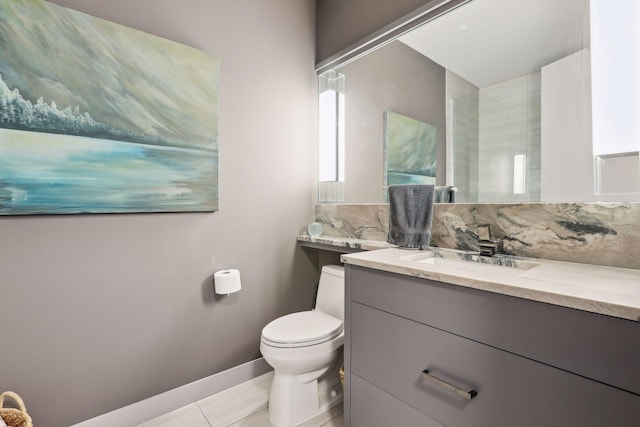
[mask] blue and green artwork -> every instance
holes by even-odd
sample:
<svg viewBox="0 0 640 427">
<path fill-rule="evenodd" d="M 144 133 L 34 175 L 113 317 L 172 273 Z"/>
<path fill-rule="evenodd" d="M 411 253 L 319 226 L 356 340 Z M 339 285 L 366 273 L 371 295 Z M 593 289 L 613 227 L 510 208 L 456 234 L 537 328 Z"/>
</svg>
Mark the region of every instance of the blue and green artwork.
<svg viewBox="0 0 640 427">
<path fill-rule="evenodd" d="M 40 0 L 0 1 L 0 215 L 155 212 L 214 211 L 218 209 L 218 109 L 219 59 L 208 53 Z"/>
<path fill-rule="evenodd" d="M 388 185 L 411 184 L 436 184 L 436 165 L 437 127 L 391 111 L 386 111 L 384 115 L 385 131 L 385 196 Z"/>
</svg>

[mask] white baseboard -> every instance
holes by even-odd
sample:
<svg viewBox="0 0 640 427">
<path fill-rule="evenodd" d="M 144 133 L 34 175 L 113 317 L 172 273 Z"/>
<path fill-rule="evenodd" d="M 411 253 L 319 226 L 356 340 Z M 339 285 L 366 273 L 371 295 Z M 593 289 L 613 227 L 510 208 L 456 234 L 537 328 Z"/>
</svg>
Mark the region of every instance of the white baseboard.
<svg viewBox="0 0 640 427">
<path fill-rule="evenodd" d="M 254 360 L 210 376 L 179 387 L 135 403 L 76 424 L 70 427 L 118 427 L 133 426 L 202 399 L 273 370 L 262 357 Z"/>
</svg>

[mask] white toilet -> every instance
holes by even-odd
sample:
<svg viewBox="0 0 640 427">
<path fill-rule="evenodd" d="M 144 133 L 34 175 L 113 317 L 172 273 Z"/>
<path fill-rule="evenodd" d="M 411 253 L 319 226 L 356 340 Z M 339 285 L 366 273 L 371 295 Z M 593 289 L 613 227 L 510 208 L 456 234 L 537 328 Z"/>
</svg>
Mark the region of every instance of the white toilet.
<svg viewBox="0 0 640 427">
<path fill-rule="evenodd" d="M 341 356 L 344 339 L 343 325 L 344 313 L 344 270 L 342 266 L 329 265 L 322 268 L 314 310 L 289 314 L 274 320 L 264 327 L 262 331 L 260 350 L 265 359 L 275 370 L 270 393 L 268 410 L 270 422 L 277 427 L 291 427 L 302 423 L 316 416 L 342 400 L 342 391 L 338 373 L 342 360 Z"/>
</svg>

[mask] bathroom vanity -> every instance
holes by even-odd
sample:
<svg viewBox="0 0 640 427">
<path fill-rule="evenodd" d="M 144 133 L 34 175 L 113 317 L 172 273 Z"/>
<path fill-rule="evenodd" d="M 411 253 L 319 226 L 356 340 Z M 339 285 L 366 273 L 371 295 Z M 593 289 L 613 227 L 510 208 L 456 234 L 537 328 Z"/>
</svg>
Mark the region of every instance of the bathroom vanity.
<svg viewBox="0 0 640 427">
<path fill-rule="evenodd" d="M 640 271 L 515 257 L 479 258 L 472 254 L 446 250 L 424 251 L 386 249 L 342 256 L 345 266 L 346 289 L 345 338 L 345 426 L 460 426 L 636 426 L 640 417 Z"/>
</svg>

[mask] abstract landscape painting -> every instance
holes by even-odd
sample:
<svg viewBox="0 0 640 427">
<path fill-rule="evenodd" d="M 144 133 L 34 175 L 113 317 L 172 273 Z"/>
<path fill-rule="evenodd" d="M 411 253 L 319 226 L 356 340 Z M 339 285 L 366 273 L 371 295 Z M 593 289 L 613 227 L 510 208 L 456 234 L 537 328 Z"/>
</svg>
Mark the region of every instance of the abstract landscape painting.
<svg viewBox="0 0 640 427">
<path fill-rule="evenodd" d="M 386 111 L 384 115 L 385 129 L 385 151 L 384 155 L 385 163 L 385 197 L 388 185 L 409 184 L 436 184 L 436 168 L 437 128 L 431 125 L 391 111 Z"/>
<path fill-rule="evenodd" d="M 214 211 L 218 209 L 218 109 L 219 59 L 205 52 L 39 0 L 0 1 L 0 215 L 154 212 Z"/>
</svg>

